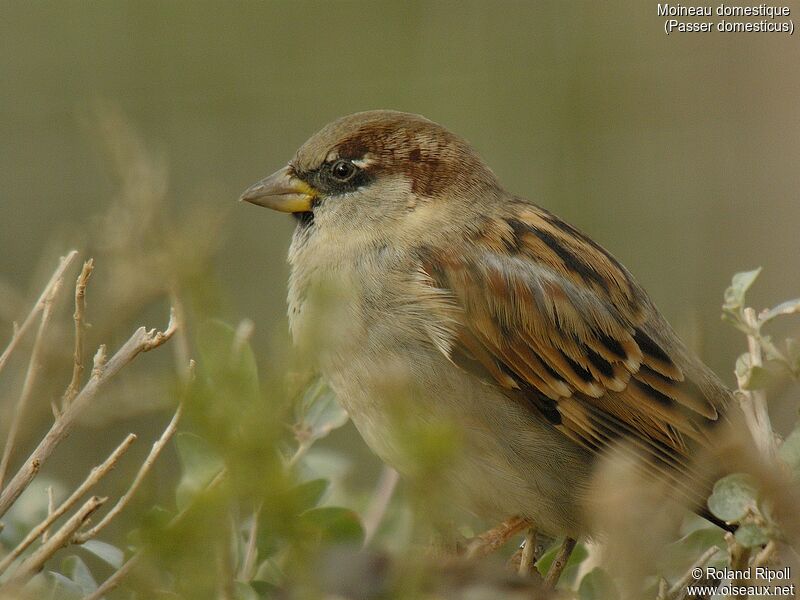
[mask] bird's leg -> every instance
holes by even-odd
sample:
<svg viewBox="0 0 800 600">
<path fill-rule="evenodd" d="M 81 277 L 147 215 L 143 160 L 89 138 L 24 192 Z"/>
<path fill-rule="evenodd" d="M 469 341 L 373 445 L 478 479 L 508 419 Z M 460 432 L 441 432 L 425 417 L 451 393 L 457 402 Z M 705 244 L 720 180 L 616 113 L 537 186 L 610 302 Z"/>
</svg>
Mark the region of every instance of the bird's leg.
<svg viewBox="0 0 800 600">
<path fill-rule="evenodd" d="M 495 551 L 505 544 L 509 539 L 526 528 L 531 526 L 530 521 L 520 516 L 515 516 L 503 522 L 497 526 L 477 536 L 470 543 L 467 549 L 467 558 L 480 558 L 488 555 Z"/>
<path fill-rule="evenodd" d="M 554 588 L 561 574 L 565 567 L 576 544 L 576 540 L 572 538 L 566 537 L 561 545 L 549 569 L 545 578 L 545 585 L 549 587 Z"/>
</svg>

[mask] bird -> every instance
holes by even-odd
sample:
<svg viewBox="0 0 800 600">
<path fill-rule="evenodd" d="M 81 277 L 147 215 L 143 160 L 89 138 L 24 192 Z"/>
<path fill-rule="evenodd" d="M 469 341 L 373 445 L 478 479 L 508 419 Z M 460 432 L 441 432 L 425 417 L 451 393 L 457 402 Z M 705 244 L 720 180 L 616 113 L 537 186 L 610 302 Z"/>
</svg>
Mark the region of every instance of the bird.
<svg viewBox="0 0 800 600">
<path fill-rule="evenodd" d="M 515 516 L 549 534 L 574 539 L 593 533 L 585 508 L 600 457 L 620 444 L 635 451 L 648 475 L 665 483 L 696 512 L 719 524 L 705 507 L 706 484 L 700 482 L 695 457 L 711 443 L 733 395 L 720 379 L 687 348 L 631 273 L 598 243 L 545 208 L 509 191 L 466 140 L 421 115 L 375 109 L 338 118 L 310 137 L 283 168 L 246 189 L 240 200 L 293 215 L 297 222 L 289 250 L 288 317 L 294 343 L 314 350 L 314 362 L 372 451 L 407 478 L 421 472 L 404 434 L 426 423 L 449 422 L 458 426 L 456 459 L 437 475 L 459 504 L 484 519 L 498 521 Z"/>
</svg>

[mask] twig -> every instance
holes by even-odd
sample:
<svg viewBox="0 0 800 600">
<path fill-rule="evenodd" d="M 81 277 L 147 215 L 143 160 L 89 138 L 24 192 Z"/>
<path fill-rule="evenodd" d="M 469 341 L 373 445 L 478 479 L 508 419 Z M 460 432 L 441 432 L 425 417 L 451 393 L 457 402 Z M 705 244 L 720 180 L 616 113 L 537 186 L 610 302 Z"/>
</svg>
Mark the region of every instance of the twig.
<svg viewBox="0 0 800 600">
<path fill-rule="evenodd" d="M 55 498 L 54 496 L 53 485 L 47 486 L 48 506 L 48 517 L 54 513 L 55 509 Z M 48 541 L 49 535 L 49 528 L 45 528 L 42 534 L 42 539 L 43 543 Z"/>
<path fill-rule="evenodd" d="M 466 556 L 470 559 L 481 558 L 495 551 L 505 544 L 510 538 L 530 526 L 530 522 L 526 519 L 522 517 L 517 516 L 511 518 L 492 529 L 481 534 L 471 541 L 467 549 Z"/>
<path fill-rule="evenodd" d="M 54 533 L 46 544 L 42 545 L 19 565 L 6 585 L 13 586 L 24 582 L 41 570 L 45 562 L 58 550 L 70 542 L 72 535 L 84 524 L 91 514 L 103 505 L 107 498 L 93 496 L 83 504 L 81 508 Z"/>
<path fill-rule="evenodd" d="M 531 526 L 527 530 L 524 541 L 524 546 L 522 552 L 518 573 L 522 576 L 530 576 L 534 571 L 534 567 L 537 539 L 537 531 L 535 527 Z"/>
<path fill-rule="evenodd" d="M 764 457 L 768 459 L 774 458 L 776 451 L 774 435 L 768 412 L 766 393 L 762 389 L 749 390 L 741 389 L 743 396 L 742 406 L 748 426 L 756 444 Z M 750 331 L 747 336 L 749 354 L 751 367 L 763 367 L 763 361 L 761 347 L 758 337 L 759 323 L 754 309 L 749 307 L 743 310 L 743 318 Z M 743 388 L 741 380 L 738 387 Z"/>
<path fill-rule="evenodd" d="M 716 546 L 712 546 L 705 551 L 691 566 L 684 574 L 669 590 L 666 598 L 681 598 L 685 593 L 690 581 L 697 580 L 692 573 L 697 569 L 703 569 L 708 562 L 720 549 Z"/>
<path fill-rule="evenodd" d="M 165 343 L 175 332 L 174 320 L 171 319 L 166 331 L 147 330 L 143 327 L 139 328 L 107 362 L 102 368 L 95 368 L 89 380 L 62 415 L 55 421 L 48 432 L 9 483 L 0 496 L 0 516 L 4 515 L 19 496 L 33 479 L 43 463 L 47 460 L 57 446 L 70 432 L 78 416 L 94 398 L 101 387 L 141 353 L 149 351 Z"/>
<path fill-rule="evenodd" d="M 363 522 L 365 533 L 364 544 L 365 546 L 370 543 L 377 531 L 384 517 L 397 484 L 399 477 L 398 472 L 388 466 L 384 466 L 374 494 L 364 517 Z"/>
<path fill-rule="evenodd" d="M 661 576 L 659 579 L 657 595 L 655 600 L 668 600 L 668 595 L 669 591 L 668 586 L 668 582 Z"/>
<path fill-rule="evenodd" d="M 14 448 L 21 421 L 30 399 L 32 391 L 41 366 L 42 341 L 52 313 L 53 302 L 60 288 L 61 279 L 57 279 L 50 289 L 50 292 L 43 302 L 42 316 L 31 353 L 21 393 L 16 405 L 0 463 L 0 491 L 3 486 L 7 472 L 12 452 Z"/>
<path fill-rule="evenodd" d="M 137 553 L 127 561 L 91 593 L 83 598 L 83 600 L 100 600 L 106 594 L 117 587 L 121 582 L 138 563 L 141 559 L 141 553 Z"/>
<path fill-rule="evenodd" d="M 94 267 L 93 259 L 89 259 L 84 264 L 81 272 L 77 279 L 75 289 L 75 308 L 73 316 L 74 324 L 74 345 L 72 378 L 63 396 L 61 406 L 62 412 L 73 401 L 80 388 L 80 383 L 84 370 L 83 356 L 84 352 L 84 331 L 85 327 L 84 316 L 86 304 L 85 299 L 86 288 Z"/>
<path fill-rule="evenodd" d="M 751 554 L 751 550 L 739 544 L 733 533 L 727 532 L 724 537 L 727 544 L 730 557 L 730 569 L 736 572 L 742 572 L 747 568 Z M 741 587 L 742 580 L 737 577 L 730 582 L 737 587 Z M 736 599 L 746 600 L 748 594 L 740 594 L 735 596 Z"/>
<path fill-rule="evenodd" d="M 103 463 L 93 468 L 87 477 L 59 507 L 49 513 L 47 517 L 30 531 L 22 541 L 7 555 L 0 562 L 0 574 L 4 572 L 15 559 L 23 552 L 59 518 L 72 508 L 85 493 L 102 479 L 109 471 L 113 469 L 125 453 L 136 440 L 136 435 L 130 433 L 123 441 L 109 456 Z"/>
<path fill-rule="evenodd" d="M 154 442 L 148 455 L 136 475 L 132 484 L 125 493 L 109 511 L 95 526 L 88 530 L 77 533 L 74 538 L 75 543 L 81 544 L 94 537 L 114 519 L 126 506 L 139 487 L 163 449 L 175 432 L 184 407 L 180 403 L 170 422 L 159 438 Z"/>
<path fill-rule="evenodd" d="M 576 544 L 576 539 L 567 537 L 561 545 L 545 577 L 544 583 L 546 587 L 554 588 L 558 581 L 563 571 Z"/>
<path fill-rule="evenodd" d="M 77 254 L 77 250 L 73 250 L 60 259 L 60 263 L 43 290 L 30 312 L 26 317 L 22 324 L 15 328 L 11 340 L 0 357 L 0 370 L 1 372 L 9 357 L 21 340 L 33 322 L 38 313 L 44 308 L 45 299 L 50 296 L 53 287 L 57 285 L 63 277 L 64 273 L 71 263 Z"/>
<path fill-rule="evenodd" d="M 766 545 L 756 556 L 753 561 L 753 567 L 761 567 L 767 564 L 768 561 L 770 560 L 777 549 L 777 544 L 774 540 L 770 540 Z"/>
</svg>

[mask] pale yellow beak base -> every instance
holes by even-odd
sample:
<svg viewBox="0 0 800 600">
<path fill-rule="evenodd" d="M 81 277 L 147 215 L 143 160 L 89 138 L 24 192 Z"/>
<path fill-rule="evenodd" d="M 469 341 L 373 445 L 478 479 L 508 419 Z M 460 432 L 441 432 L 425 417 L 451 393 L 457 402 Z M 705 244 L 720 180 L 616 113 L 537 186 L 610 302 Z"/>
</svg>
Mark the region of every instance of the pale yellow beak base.
<svg viewBox="0 0 800 600">
<path fill-rule="evenodd" d="M 311 210 L 315 194 L 313 189 L 301 180 L 293 176 L 289 167 L 287 166 L 260 181 L 249 188 L 241 195 L 240 200 L 282 212 L 292 213 L 307 212 Z"/>
</svg>

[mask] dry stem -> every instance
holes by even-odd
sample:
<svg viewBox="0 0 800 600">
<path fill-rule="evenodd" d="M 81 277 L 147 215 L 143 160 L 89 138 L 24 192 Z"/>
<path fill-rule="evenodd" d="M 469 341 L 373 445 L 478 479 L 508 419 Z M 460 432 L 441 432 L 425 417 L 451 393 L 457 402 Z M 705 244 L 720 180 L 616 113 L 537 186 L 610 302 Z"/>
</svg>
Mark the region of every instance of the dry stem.
<svg viewBox="0 0 800 600">
<path fill-rule="evenodd" d="M 558 551 L 545 577 L 544 582 L 547 587 L 554 588 L 558 581 L 563 571 L 576 544 L 576 540 L 571 538 L 565 538 Z"/>
<path fill-rule="evenodd" d="M 114 519 L 124 508 L 138 489 L 161 452 L 175 432 L 182 413 L 182 405 L 179 405 L 169 424 L 158 439 L 154 443 L 148 455 L 136 475 L 130 487 L 109 512 L 93 527 L 89 530 L 77 533 L 74 538 L 75 543 L 83 543 L 94 537 Z"/>
<path fill-rule="evenodd" d="M 0 562 L 0 574 L 4 572 L 13 561 L 23 552 L 59 518 L 75 505 L 80 498 L 91 488 L 95 485 L 110 471 L 114 468 L 136 439 L 135 434 L 129 434 L 123 441 L 109 456 L 103 463 L 93 468 L 87 477 L 63 503 L 49 514 L 43 521 L 33 528 L 23 540 L 7 555 Z"/>
<path fill-rule="evenodd" d="M 528 576 L 533 573 L 535 560 L 537 537 L 537 531 L 535 527 L 531 526 L 527 530 L 525 537 L 518 573 L 522 576 Z"/>
<path fill-rule="evenodd" d="M 137 553 L 128 560 L 118 569 L 93 592 L 83 598 L 83 600 L 100 600 L 106 594 L 117 587 L 120 583 L 138 563 L 141 558 L 141 554 Z"/>
<path fill-rule="evenodd" d="M 45 286 L 41 294 L 31 310 L 21 325 L 15 328 L 11 340 L 0 357 L 0 370 L 1 372 L 11 354 L 24 336 L 38 314 L 44 307 L 45 300 L 50 296 L 54 287 L 59 284 L 63 277 L 65 272 L 77 254 L 77 250 L 72 250 L 65 256 L 60 259 L 60 263 L 48 282 Z"/>
<path fill-rule="evenodd" d="M 84 332 L 85 326 L 84 317 L 86 304 L 85 299 L 86 288 L 94 267 L 93 259 L 89 259 L 84 264 L 81 272 L 77 279 L 75 289 L 75 308 L 73 316 L 74 326 L 74 337 L 73 370 L 72 377 L 63 397 L 61 407 L 62 411 L 73 401 L 80 388 L 80 382 L 85 368 L 83 360 L 84 350 Z"/>
<path fill-rule="evenodd" d="M 492 529 L 481 534 L 471 541 L 467 550 L 467 558 L 471 559 L 484 557 L 500 548 L 513 536 L 530 526 L 530 522 L 524 518 L 517 516 L 511 518 Z"/>
<path fill-rule="evenodd" d="M 14 447 L 22 418 L 30 399 L 33 388 L 41 366 L 42 341 L 52 313 L 53 302 L 60 288 L 61 278 L 55 280 L 48 294 L 42 302 L 42 316 L 31 353 L 21 393 L 16 405 L 0 463 L 0 491 L 3 486 Z"/>
<path fill-rule="evenodd" d="M 156 348 L 166 342 L 175 332 L 175 319 L 171 319 L 166 331 L 147 330 L 143 327 L 138 328 L 128 340 L 102 367 L 96 365 L 89 380 L 66 410 L 56 419 L 48 432 L 12 479 L 0 496 L 0 516 L 4 515 L 33 479 L 43 463 L 48 459 L 56 447 L 70 432 L 78 416 L 89 404 L 103 385 L 140 354 Z"/>
<path fill-rule="evenodd" d="M 21 563 L 14 572 L 10 580 L 2 587 L 20 585 L 41 570 L 45 562 L 58 550 L 69 543 L 74 533 L 83 525 L 93 512 L 97 510 L 107 499 L 93 496 L 83 504 L 81 508 L 54 533 L 47 542 L 41 546 Z"/>
<path fill-rule="evenodd" d="M 716 546 L 712 546 L 705 551 L 691 566 L 684 574 L 669 590 L 666 597 L 672 599 L 678 599 L 684 597 L 688 586 L 691 581 L 697 580 L 692 573 L 696 569 L 703 569 L 708 562 L 720 549 Z"/>
<path fill-rule="evenodd" d="M 742 388 L 743 382 L 739 381 L 739 386 L 742 393 L 741 405 L 749 428 L 756 444 L 764 457 L 769 460 L 775 457 L 776 449 L 774 436 L 768 412 L 765 390 L 746 390 Z M 759 327 L 758 321 L 754 308 L 744 308 L 743 314 L 745 322 L 753 333 L 748 334 L 747 339 L 751 367 L 763 367 L 763 361 L 761 347 L 755 333 Z"/>
</svg>

